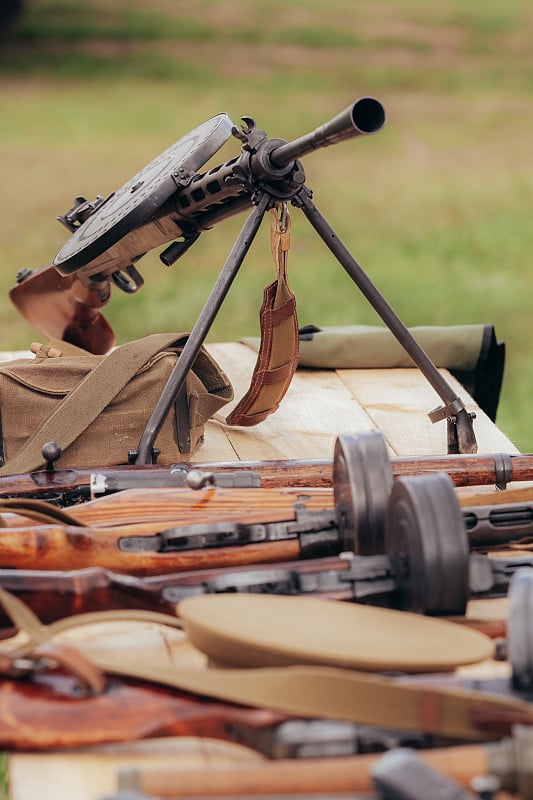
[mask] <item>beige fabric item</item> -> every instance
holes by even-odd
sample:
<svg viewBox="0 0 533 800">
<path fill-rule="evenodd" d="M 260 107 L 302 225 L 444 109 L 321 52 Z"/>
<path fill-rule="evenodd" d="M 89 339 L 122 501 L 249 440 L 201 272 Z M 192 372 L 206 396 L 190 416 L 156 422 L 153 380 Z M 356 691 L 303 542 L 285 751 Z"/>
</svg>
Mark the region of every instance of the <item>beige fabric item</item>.
<svg viewBox="0 0 533 800">
<path fill-rule="evenodd" d="M 490 638 L 479 632 L 447 621 L 401 611 L 310 597 L 288 597 L 273 595 L 224 594 L 190 597 L 179 603 L 178 612 L 190 641 L 217 665 L 228 667 L 269 667 L 302 664 L 317 664 L 369 671 L 385 671 L 424 672 L 452 670 L 461 665 L 475 663 L 490 657 L 494 646 Z"/>
<path fill-rule="evenodd" d="M 143 663 L 142 657 L 132 662 L 116 653 L 108 657 L 92 657 L 92 663 L 104 672 L 150 681 L 197 694 L 246 705 L 268 708 L 301 716 L 346 720 L 358 723 L 425 732 L 469 739 L 494 738 L 500 728 L 508 730 L 511 723 L 521 720 L 532 724 L 531 705 L 525 701 L 486 693 L 419 684 L 335 667 L 313 666 L 243 669 L 187 669 Z M 99 623 L 109 619 L 139 619 L 179 626 L 178 620 L 152 612 L 96 612 L 60 620 L 46 626 L 17 598 L 0 588 L 0 601 L 18 628 L 26 634 L 26 645 L 16 644 L 17 654 L 30 656 L 37 646 L 49 641 L 58 634 L 84 624 Z M 0 643 L 0 655 L 7 653 L 14 647 L 9 639 Z"/>
<path fill-rule="evenodd" d="M 127 462 L 129 450 L 135 449 L 151 413 L 177 362 L 186 334 L 154 334 L 123 345 L 106 356 L 90 354 L 15 360 L 0 366 L 0 407 L 5 465 L 0 470 L 0 475 L 17 474 L 43 466 L 42 447 L 46 442 L 55 441 L 62 447 L 60 467 L 78 466 L 113 465 Z M 197 449 L 203 441 L 204 423 L 234 395 L 228 377 L 203 348 L 187 378 L 185 403 L 176 402 L 174 415 L 169 414 L 157 438 L 156 447 L 160 450 L 159 463 L 169 463 Z M 180 415 L 185 415 L 190 426 L 190 445 L 186 451 L 177 447 Z"/>
<path fill-rule="evenodd" d="M 299 367 L 339 369 L 410 368 L 415 364 L 388 328 L 368 325 L 347 325 L 321 328 L 308 339 L 301 337 L 299 344 Z M 437 367 L 469 372 L 475 369 L 479 359 L 485 328 L 482 324 L 449 326 L 416 326 L 408 329 Z M 252 348 L 257 350 L 258 340 L 252 337 L 240 340 Z"/>
</svg>

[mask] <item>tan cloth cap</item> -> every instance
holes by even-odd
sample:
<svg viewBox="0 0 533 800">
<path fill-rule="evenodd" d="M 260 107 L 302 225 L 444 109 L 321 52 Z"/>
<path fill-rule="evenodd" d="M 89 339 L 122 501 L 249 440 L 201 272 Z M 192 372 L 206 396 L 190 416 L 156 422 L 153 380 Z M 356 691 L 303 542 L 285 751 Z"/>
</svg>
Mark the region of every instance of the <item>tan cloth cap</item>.
<svg viewBox="0 0 533 800">
<path fill-rule="evenodd" d="M 387 671 L 422 672 L 452 670 L 461 665 L 475 663 L 492 657 L 493 641 L 480 632 L 450 621 L 399 611 L 317 598 L 264 595 L 227 594 L 190 597 L 179 603 L 178 612 L 190 641 L 216 665 L 230 667 L 263 667 L 297 665 L 322 665 L 369 671 Z"/>
</svg>

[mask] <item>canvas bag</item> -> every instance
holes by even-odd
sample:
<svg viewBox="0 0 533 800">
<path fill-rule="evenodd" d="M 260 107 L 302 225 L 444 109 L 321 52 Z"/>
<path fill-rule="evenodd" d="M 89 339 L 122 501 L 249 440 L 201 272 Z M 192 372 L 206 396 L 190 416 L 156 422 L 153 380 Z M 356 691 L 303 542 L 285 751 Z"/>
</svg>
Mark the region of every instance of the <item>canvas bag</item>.
<svg viewBox="0 0 533 800">
<path fill-rule="evenodd" d="M 156 403 L 177 361 L 188 334 L 167 333 L 148 336 L 120 346 L 104 357 L 84 352 L 52 358 L 46 356 L 46 348 L 35 358 L 10 361 L 0 366 L 1 475 L 16 474 L 43 467 L 42 446 L 49 441 L 57 441 L 63 451 L 58 464 L 61 468 L 76 466 L 110 466 L 128 462 L 128 452 L 135 450 Z M 163 425 L 155 443 L 159 463 L 171 463 L 191 454 L 202 444 L 205 422 L 234 396 L 228 377 L 203 347 L 187 377 L 185 387 Z"/>
</svg>

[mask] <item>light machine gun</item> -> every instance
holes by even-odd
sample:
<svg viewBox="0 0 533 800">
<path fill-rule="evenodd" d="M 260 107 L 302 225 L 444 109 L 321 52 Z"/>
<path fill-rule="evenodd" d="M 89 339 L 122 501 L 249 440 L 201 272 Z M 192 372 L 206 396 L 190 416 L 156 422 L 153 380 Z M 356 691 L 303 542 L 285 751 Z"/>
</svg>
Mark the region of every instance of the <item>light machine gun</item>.
<svg viewBox="0 0 533 800">
<path fill-rule="evenodd" d="M 128 293 L 135 293 L 144 284 L 136 264 L 149 250 L 168 244 L 159 257 L 168 266 L 182 256 L 205 230 L 242 211 L 251 210 L 182 351 L 181 356 L 148 421 L 133 457 L 138 465 L 153 462 L 154 443 L 164 421 L 178 395 L 259 228 L 265 212 L 283 201 L 299 208 L 441 398 L 443 405 L 428 413 L 432 422 L 448 420 L 448 453 L 472 453 L 478 450 L 472 423 L 473 417 L 424 351 L 315 206 L 299 158 L 308 153 L 345 140 L 378 132 L 386 122 L 382 103 L 371 97 L 362 97 L 319 128 L 291 142 L 267 136 L 250 117 L 243 117 L 244 126 L 238 129 L 226 114 L 219 114 L 178 140 L 115 192 L 91 202 L 80 196 L 60 220 L 73 233 L 54 258 L 55 275 L 51 278 L 49 269 L 19 273 L 19 282 L 9 296 L 31 323 L 48 333 L 51 325 L 42 318 L 43 293 L 60 300 L 52 314 L 47 306 L 47 317 L 62 316 L 62 333 L 95 352 L 105 352 L 113 343 L 112 332 L 98 309 L 109 299 L 111 283 Z M 220 148 L 232 134 L 242 143 L 240 155 L 201 174 L 199 170 Z M 33 293 L 29 281 L 36 282 Z"/>
</svg>

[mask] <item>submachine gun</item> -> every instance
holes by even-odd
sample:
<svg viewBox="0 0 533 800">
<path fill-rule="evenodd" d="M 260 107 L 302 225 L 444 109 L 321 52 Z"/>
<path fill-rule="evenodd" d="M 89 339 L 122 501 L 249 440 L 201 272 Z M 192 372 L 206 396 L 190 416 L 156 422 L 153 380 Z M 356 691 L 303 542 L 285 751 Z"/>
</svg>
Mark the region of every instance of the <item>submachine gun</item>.
<svg viewBox="0 0 533 800">
<path fill-rule="evenodd" d="M 109 299 L 111 284 L 128 293 L 134 293 L 144 284 L 136 263 L 151 249 L 167 244 L 159 258 L 168 266 L 185 254 L 203 231 L 242 211 L 250 212 L 191 332 L 178 361 L 148 421 L 132 459 L 139 465 L 154 462 L 154 443 L 164 421 L 179 393 L 254 238 L 267 210 L 288 202 L 301 211 L 441 398 L 442 405 L 428 413 L 432 422 L 447 419 L 448 453 L 474 453 L 477 449 L 472 413 L 468 412 L 460 399 L 313 203 L 300 158 L 315 150 L 353 138 L 378 133 L 386 122 L 383 104 L 370 96 L 355 101 L 331 120 L 294 141 L 268 137 L 250 117 L 242 117 L 244 125 L 238 128 L 225 113 L 218 114 L 178 140 L 115 192 L 90 202 L 79 196 L 72 207 L 58 218 L 73 234 L 55 256 L 52 267 L 18 273 L 18 284 L 10 292 L 11 299 L 29 321 L 48 335 L 57 336 L 56 320 L 61 320 L 60 336 L 93 352 L 106 352 L 113 344 L 113 333 L 98 309 Z M 233 134 L 241 143 L 240 155 L 201 174 L 199 170 Z M 47 320 L 43 320 L 42 297 L 47 295 Z"/>
</svg>

